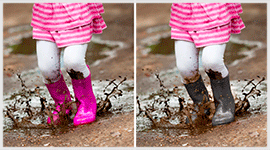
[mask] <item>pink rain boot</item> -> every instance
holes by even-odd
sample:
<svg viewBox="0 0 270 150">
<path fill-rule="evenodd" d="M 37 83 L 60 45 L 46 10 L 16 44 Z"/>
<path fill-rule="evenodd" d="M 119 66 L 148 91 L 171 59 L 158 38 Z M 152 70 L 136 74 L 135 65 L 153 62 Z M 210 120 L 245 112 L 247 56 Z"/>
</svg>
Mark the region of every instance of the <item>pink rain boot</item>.
<svg viewBox="0 0 270 150">
<path fill-rule="evenodd" d="M 96 99 L 93 92 L 92 88 L 91 77 L 91 71 L 89 75 L 89 76 L 83 79 L 72 79 L 72 83 L 74 91 L 75 96 L 77 100 L 78 100 L 80 104 L 78 105 L 77 112 L 73 120 L 74 126 L 82 125 L 83 124 L 87 124 L 95 121 L 96 117 L 96 113 L 97 109 Z"/>
<path fill-rule="evenodd" d="M 56 109 L 53 113 L 53 120 L 55 125 L 59 124 L 60 122 L 58 112 L 62 111 L 61 110 L 60 105 L 64 106 L 63 103 L 66 102 L 66 103 L 71 102 L 70 92 L 69 91 L 67 87 L 62 74 L 61 75 L 60 79 L 56 82 L 51 84 L 45 84 L 51 96 L 55 102 Z M 69 114 L 71 111 L 71 107 L 70 107 L 66 109 L 66 114 Z M 48 117 L 47 122 L 49 125 L 51 122 L 51 121 L 50 117 Z"/>
</svg>

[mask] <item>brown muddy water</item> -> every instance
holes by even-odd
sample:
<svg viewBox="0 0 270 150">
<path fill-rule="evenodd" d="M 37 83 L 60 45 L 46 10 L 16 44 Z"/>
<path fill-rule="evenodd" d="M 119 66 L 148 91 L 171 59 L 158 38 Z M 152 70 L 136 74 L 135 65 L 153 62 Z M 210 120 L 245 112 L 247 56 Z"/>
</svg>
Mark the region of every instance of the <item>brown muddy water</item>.
<svg viewBox="0 0 270 150">
<path fill-rule="evenodd" d="M 103 44 L 95 42 L 90 42 L 87 47 L 86 60 L 87 64 L 91 65 L 93 63 L 98 60 L 104 59 L 104 58 L 108 57 L 108 55 L 103 53 L 106 51 L 111 51 L 116 48 L 120 46 L 117 45 L 113 45 Z M 36 40 L 32 39 L 32 37 L 27 37 L 29 38 L 22 38 L 20 44 L 12 45 L 9 47 L 12 49 L 11 53 L 14 54 L 21 54 L 28 55 L 35 54 L 36 52 Z M 63 50 L 63 49 L 64 48 L 60 49 Z"/>
<path fill-rule="evenodd" d="M 226 46 L 226 51 L 224 57 L 226 64 L 230 65 L 233 61 L 241 59 L 247 56 L 241 53 L 241 51 L 249 51 L 257 47 L 256 45 L 249 45 L 237 43 L 233 41 L 229 41 Z M 161 37 L 157 43 L 149 46 L 147 46 L 151 49 L 149 53 L 152 54 L 158 54 L 167 55 L 174 54 L 175 50 L 174 45 L 175 40 L 174 40 L 169 37 L 164 38 L 164 36 L 162 39 Z M 200 52 L 200 58 L 201 56 L 201 50 Z"/>
</svg>

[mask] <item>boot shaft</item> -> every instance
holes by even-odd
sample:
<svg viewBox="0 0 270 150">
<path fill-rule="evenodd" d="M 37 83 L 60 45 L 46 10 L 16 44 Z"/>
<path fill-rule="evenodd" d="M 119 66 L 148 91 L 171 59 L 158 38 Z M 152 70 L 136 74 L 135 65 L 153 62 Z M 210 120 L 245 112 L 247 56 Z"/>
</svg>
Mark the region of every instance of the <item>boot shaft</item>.
<svg viewBox="0 0 270 150">
<path fill-rule="evenodd" d="M 88 77 L 81 79 L 72 79 L 72 84 L 76 100 L 80 101 L 79 102 L 79 105 L 82 105 L 85 110 L 91 109 L 95 109 L 96 111 L 96 99 L 94 94 L 93 91 L 91 79 L 91 72 Z M 89 69 L 89 66 L 88 67 Z"/>
<path fill-rule="evenodd" d="M 212 91 L 213 91 L 213 95 L 216 105 L 221 104 L 223 108 L 227 110 L 227 109 L 232 108 L 232 110 L 235 106 L 234 99 L 231 90 L 229 78 L 229 74 L 227 77 L 220 79 L 215 79 L 217 80 L 210 79 Z"/>
<path fill-rule="evenodd" d="M 55 102 L 55 104 L 61 104 L 66 101 L 66 102 L 70 102 L 71 100 L 70 93 L 68 88 L 65 82 L 62 73 L 60 78 L 57 82 L 50 84 L 45 84 L 51 96 Z"/>
<path fill-rule="evenodd" d="M 211 83 L 212 91 L 213 89 L 213 94 L 216 106 L 216 111 L 212 119 L 212 124 L 213 126 L 225 124 L 229 123 L 233 121 L 234 121 L 235 107 L 235 102 L 232 94 L 231 91 L 229 79 L 229 74 L 227 77 L 220 79 L 215 79 L 217 80 L 210 79 Z"/>
<path fill-rule="evenodd" d="M 76 100 L 80 101 L 79 102 L 79 105 L 77 105 L 77 112 L 73 120 L 74 126 L 91 123 L 91 122 L 95 121 L 97 108 L 96 100 L 95 96 L 93 92 L 91 78 L 91 72 L 88 77 L 81 79 L 72 79 L 72 83 Z"/>
<path fill-rule="evenodd" d="M 208 101 L 209 101 L 208 91 L 207 90 L 201 77 L 201 75 L 197 81 L 193 83 L 185 84 L 184 85 L 189 95 L 195 104 L 198 104 L 204 102 L 204 103 Z"/>
</svg>

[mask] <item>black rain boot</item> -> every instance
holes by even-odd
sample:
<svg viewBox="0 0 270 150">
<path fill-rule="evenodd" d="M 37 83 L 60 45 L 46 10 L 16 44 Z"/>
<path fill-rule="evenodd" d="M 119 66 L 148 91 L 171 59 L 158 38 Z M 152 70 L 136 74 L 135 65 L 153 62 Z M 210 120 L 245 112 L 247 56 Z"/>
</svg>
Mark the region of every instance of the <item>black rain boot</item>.
<svg viewBox="0 0 270 150">
<path fill-rule="evenodd" d="M 189 95 L 193 101 L 196 106 L 195 105 L 195 110 L 199 111 L 198 104 L 201 104 L 205 98 L 204 104 L 205 103 L 209 101 L 208 92 L 201 77 L 201 75 L 197 81 L 193 83 L 185 84 L 184 85 Z M 194 122 L 197 117 L 197 116 L 195 112 L 192 112 L 191 115 L 192 122 Z M 207 115 L 211 114 L 209 112 L 209 109 L 207 109 L 206 111 L 205 109 L 205 114 Z M 188 116 L 186 119 L 186 122 L 188 125 L 189 121 Z"/>
<path fill-rule="evenodd" d="M 225 124 L 229 123 L 233 121 L 234 121 L 235 107 L 235 102 L 233 96 L 231 92 L 229 77 L 229 74 L 227 77 L 220 79 L 215 79 L 215 80 L 210 78 L 211 84 L 212 89 L 216 107 L 216 111 L 212 119 L 212 124 L 213 126 Z"/>
</svg>

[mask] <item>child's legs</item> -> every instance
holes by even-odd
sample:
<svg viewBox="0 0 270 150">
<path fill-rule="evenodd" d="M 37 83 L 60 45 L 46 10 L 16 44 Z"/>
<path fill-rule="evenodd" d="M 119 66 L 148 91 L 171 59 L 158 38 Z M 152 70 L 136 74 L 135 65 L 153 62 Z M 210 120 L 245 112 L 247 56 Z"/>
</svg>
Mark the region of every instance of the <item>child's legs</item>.
<svg viewBox="0 0 270 150">
<path fill-rule="evenodd" d="M 60 51 L 57 47 L 55 43 L 47 41 L 37 40 L 36 44 L 37 50 L 36 48 L 37 52 L 38 65 L 42 75 L 43 75 L 44 78 L 44 82 L 47 84 L 53 83 L 59 80 L 60 76 Z"/>
<path fill-rule="evenodd" d="M 85 56 L 87 49 L 87 45 L 89 44 L 83 44 L 79 45 L 74 45 L 66 47 L 64 51 L 64 61 L 65 67 L 70 76 L 74 79 L 82 79 L 87 77 L 90 75 L 90 71 L 87 66 L 85 60 Z"/>
<path fill-rule="evenodd" d="M 192 83 L 198 80 L 199 79 L 198 60 L 199 50 L 195 47 L 194 43 L 185 41 L 175 41 L 175 51 L 177 68 L 178 68 L 183 79 L 183 83 L 185 84 Z"/>
<path fill-rule="evenodd" d="M 220 45 L 215 45 L 207 46 L 203 49 L 202 56 L 202 63 L 205 70 L 211 79 L 220 79 L 225 77 L 228 75 L 228 71 L 224 63 L 224 54 L 226 46 L 226 44 L 218 44 Z"/>
</svg>

